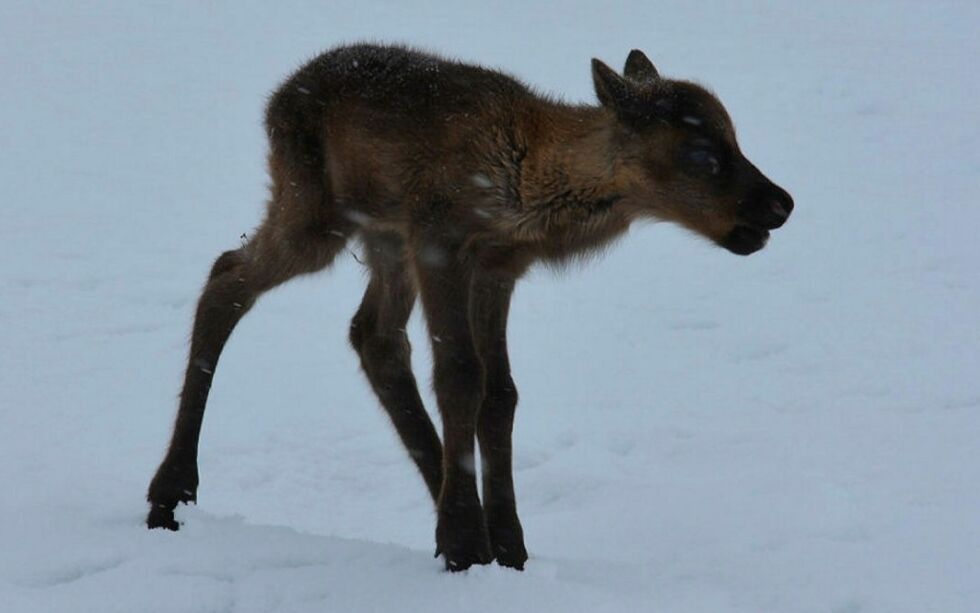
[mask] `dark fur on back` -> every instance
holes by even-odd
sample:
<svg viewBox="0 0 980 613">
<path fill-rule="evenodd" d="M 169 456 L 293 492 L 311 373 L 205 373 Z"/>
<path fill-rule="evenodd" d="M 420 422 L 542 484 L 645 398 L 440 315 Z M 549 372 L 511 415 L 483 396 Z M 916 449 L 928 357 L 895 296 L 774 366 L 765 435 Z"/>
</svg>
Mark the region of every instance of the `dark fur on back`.
<svg viewBox="0 0 980 613">
<path fill-rule="evenodd" d="M 560 258 L 608 239 L 607 234 L 625 229 L 626 219 L 606 220 L 612 205 L 621 198 L 612 184 L 598 184 L 603 169 L 597 166 L 582 177 L 574 165 L 596 165 L 586 159 L 556 166 L 552 158 L 556 145 L 570 137 L 587 142 L 601 136 L 600 109 L 559 104 L 535 94 L 519 81 L 496 71 L 452 61 L 400 47 L 360 45 L 335 49 L 317 58 L 296 73 L 271 98 L 266 121 L 271 141 L 287 151 L 302 142 L 303 158 L 326 165 L 334 199 L 370 225 L 404 231 L 406 223 L 449 215 L 473 244 L 487 249 L 489 258 L 499 260 L 503 251 L 512 253 L 507 262 L 498 262 L 518 272 L 536 258 Z"/>
</svg>

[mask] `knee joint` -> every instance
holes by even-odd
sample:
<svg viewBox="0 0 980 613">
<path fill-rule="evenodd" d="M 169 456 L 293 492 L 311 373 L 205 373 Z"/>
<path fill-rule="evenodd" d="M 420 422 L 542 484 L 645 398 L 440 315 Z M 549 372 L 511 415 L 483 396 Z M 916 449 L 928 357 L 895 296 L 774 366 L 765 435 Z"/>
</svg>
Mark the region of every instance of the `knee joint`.
<svg viewBox="0 0 980 613">
<path fill-rule="evenodd" d="M 511 377 L 508 376 L 502 379 L 488 379 L 486 386 L 484 404 L 491 407 L 495 411 L 500 411 L 509 413 L 513 413 L 518 403 L 519 396 L 515 385 Z"/>
<path fill-rule="evenodd" d="M 348 338 L 351 345 L 359 354 L 361 354 L 367 341 L 375 332 L 374 318 L 364 313 L 359 312 L 351 319 Z"/>
<path fill-rule="evenodd" d="M 365 368 L 375 367 L 390 363 L 401 364 L 410 358 L 411 348 L 406 334 L 401 330 L 389 330 L 379 329 L 373 320 L 369 318 L 361 318 L 355 317 L 350 324 L 349 339 L 351 344 L 360 357 Z"/>
<path fill-rule="evenodd" d="M 240 265 L 242 261 L 242 255 L 241 250 L 231 250 L 223 253 L 215 260 L 210 273 L 210 278 L 212 279 L 229 271 Z"/>
</svg>

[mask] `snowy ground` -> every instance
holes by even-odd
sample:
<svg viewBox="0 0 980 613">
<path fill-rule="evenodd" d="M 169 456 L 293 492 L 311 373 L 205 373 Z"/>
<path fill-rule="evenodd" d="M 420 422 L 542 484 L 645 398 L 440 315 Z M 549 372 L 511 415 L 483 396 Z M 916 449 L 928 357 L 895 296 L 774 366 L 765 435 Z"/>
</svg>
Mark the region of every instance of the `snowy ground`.
<svg viewBox="0 0 980 613">
<path fill-rule="evenodd" d="M 557 3 L 525 8 L 525 2 L 469 3 L 334 2 L 68 3 L 0 2 L 0 523 L 0 609 L 13 612 L 455 611 L 491 605 L 494 611 L 971 613 L 980 601 L 980 157 L 978 3 L 822 2 L 709 2 Z M 180 533 L 144 530 L 144 490 L 169 437 L 194 300 L 212 259 L 257 223 L 265 196 L 264 145 L 260 122 L 264 97 L 290 70 L 322 48 L 357 39 L 402 40 L 502 68 L 569 100 L 592 100 L 588 60 L 595 55 L 618 65 L 631 47 L 643 47 L 664 73 L 709 82 L 730 108 L 749 158 L 794 194 L 798 210 L 766 251 L 745 260 L 663 225 L 638 228 L 603 260 L 559 276 L 537 271 L 518 288 L 512 318 L 512 355 L 521 397 L 516 436 L 517 490 L 531 558 L 525 574 L 489 566 L 450 576 L 432 556 L 434 519 L 424 488 L 360 375 L 344 337 L 365 277 L 351 256 L 327 274 L 294 282 L 267 296 L 240 326 L 224 354 L 204 427 L 200 506 L 183 510 Z M 418 369 L 429 369 L 418 317 L 412 327 Z"/>
</svg>

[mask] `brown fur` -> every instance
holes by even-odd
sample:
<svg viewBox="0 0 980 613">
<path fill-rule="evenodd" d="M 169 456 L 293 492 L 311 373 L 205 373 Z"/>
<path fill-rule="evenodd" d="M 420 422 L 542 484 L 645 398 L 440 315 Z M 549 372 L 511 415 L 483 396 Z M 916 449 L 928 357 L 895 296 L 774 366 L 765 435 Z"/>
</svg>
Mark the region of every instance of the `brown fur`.
<svg viewBox="0 0 980 613">
<path fill-rule="evenodd" d="M 511 468 L 511 433 L 517 393 L 510 375 L 505 333 L 509 301 L 516 280 L 535 262 L 560 262 L 593 252 L 622 234 L 638 218 L 672 220 L 743 256 L 764 246 L 769 230 L 784 223 L 793 201 L 740 154 L 730 118 L 714 96 L 695 84 L 663 79 L 642 52 L 631 52 L 623 77 L 595 59 L 592 71 L 601 106 L 573 106 L 542 98 L 509 76 L 399 47 L 359 45 L 332 50 L 304 66 L 270 98 L 266 119 L 272 192 L 264 223 L 242 248 L 222 254 L 215 263 L 197 309 L 187 371 L 171 446 L 149 488 L 149 527 L 177 528 L 174 506 L 196 499 L 198 439 L 207 395 L 221 350 L 236 324 L 263 292 L 293 277 L 325 268 L 353 236 L 364 242 L 372 277 L 349 334 L 369 381 L 417 465 L 438 508 L 437 550 L 452 571 L 491 561 L 521 569 L 527 557 L 515 504 Z M 435 389 L 443 424 L 442 442 L 425 411 L 410 364 L 410 346 L 403 328 L 419 296 L 433 345 Z M 484 464 L 482 505 L 474 478 L 475 440 Z"/>
</svg>

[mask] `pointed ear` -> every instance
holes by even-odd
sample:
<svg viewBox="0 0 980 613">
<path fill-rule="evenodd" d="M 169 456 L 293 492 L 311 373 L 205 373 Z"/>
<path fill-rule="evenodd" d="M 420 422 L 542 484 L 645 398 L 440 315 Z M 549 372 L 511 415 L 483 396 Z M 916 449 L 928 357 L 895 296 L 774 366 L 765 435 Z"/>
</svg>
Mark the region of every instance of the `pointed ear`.
<svg viewBox="0 0 980 613">
<path fill-rule="evenodd" d="M 625 64 L 624 73 L 625 77 L 639 83 L 646 83 L 653 82 L 659 79 L 660 75 L 652 63 L 643 52 L 637 49 L 633 49 L 629 54 Z"/>
<path fill-rule="evenodd" d="M 620 109 L 631 96 L 633 90 L 628 82 L 600 60 L 592 58 L 592 75 L 597 96 L 602 105 L 615 110 Z"/>
</svg>

